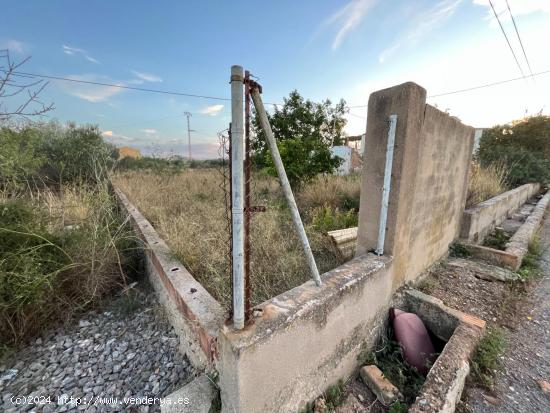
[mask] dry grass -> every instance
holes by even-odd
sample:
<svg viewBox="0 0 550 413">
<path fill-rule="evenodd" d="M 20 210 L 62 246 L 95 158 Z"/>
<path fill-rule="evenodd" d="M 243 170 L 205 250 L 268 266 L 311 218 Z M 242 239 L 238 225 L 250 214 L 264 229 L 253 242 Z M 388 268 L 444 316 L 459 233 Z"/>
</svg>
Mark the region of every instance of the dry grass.
<svg viewBox="0 0 550 413">
<path fill-rule="evenodd" d="M 347 176 L 337 176 L 333 175 L 325 176 L 319 176 L 305 186 L 296 197 L 301 210 L 308 212 L 315 208 L 328 206 L 334 209 L 339 208 L 345 210 L 355 209 L 356 211 L 359 209 L 360 187 L 360 175 L 356 174 Z"/>
<path fill-rule="evenodd" d="M 114 199 L 106 187 L 71 186 L 58 193 L 46 189 L 19 197 L 9 197 L 6 193 L 0 194 L 0 282 L 0 339 L 13 344 L 35 336 L 48 326 L 70 318 L 75 313 L 99 303 L 103 296 L 117 286 L 124 284 L 126 275 L 130 269 L 133 251 L 137 241 L 129 227 L 116 212 Z"/>
<path fill-rule="evenodd" d="M 468 207 L 484 201 L 502 193 L 508 189 L 507 180 L 507 170 L 504 164 L 491 164 L 490 166 L 484 167 L 480 166 L 477 162 L 472 162 L 468 184 L 468 192 L 466 206 Z"/>
<path fill-rule="evenodd" d="M 147 172 L 130 172 L 114 176 L 112 180 L 130 199 L 151 222 L 170 246 L 173 252 L 193 275 L 223 305 L 229 308 L 231 296 L 228 259 L 229 251 L 227 223 L 223 201 L 223 192 L 220 188 L 221 175 L 216 169 L 204 170 L 188 170 L 176 175 L 158 175 Z M 255 176 L 253 188 L 253 205 L 267 205 L 267 212 L 254 214 L 251 233 L 252 243 L 252 300 L 254 305 L 303 283 L 310 278 L 306 261 L 277 181 L 271 177 Z M 333 198 L 337 193 L 342 199 L 355 191 L 350 188 L 357 182 L 356 194 L 359 190 L 359 184 L 355 177 L 348 184 L 345 177 L 320 178 L 297 195 L 302 209 L 310 209 L 318 205 L 335 202 Z M 308 214 L 304 213 L 306 228 L 320 271 L 324 272 L 338 266 L 342 261 L 337 251 L 325 235 L 315 230 L 308 222 Z"/>
</svg>

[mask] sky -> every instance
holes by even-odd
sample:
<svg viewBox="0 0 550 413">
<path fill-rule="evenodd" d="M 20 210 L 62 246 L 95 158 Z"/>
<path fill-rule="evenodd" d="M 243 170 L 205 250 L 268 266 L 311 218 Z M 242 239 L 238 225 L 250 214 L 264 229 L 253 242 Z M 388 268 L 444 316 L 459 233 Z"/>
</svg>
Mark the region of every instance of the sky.
<svg viewBox="0 0 550 413">
<path fill-rule="evenodd" d="M 264 101 L 279 103 L 295 88 L 302 96 L 315 101 L 344 99 L 350 108 L 345 132 L 351 135 L 365 133 L 367 107 L 369 93 L 408 81 L 416 82 L 427 89 L 429 103 L 475 127 L 489 127 L 540 112 L 550 113 L 550 73 L 531 77 L 530 74 L 550 70 L 550 0 L 508 0 L 527 58 L 523 53 L 505 0 L 492 0 L 519 64 L 519 68 L 487 0 L 337 0 L 219 1 L 111 1 L 27 0 L 23 2 L 5 2 L 0 18 L 0 49 L 9 49 L 13 60 L 33 56 L 18 70 L 36 74 L 225 98 L 230 98 L 230 65 L 238 64 L 251 71 L 262 85 Z M 49 116 L 62 122 L 98 125 L 105 139 L 117 145 L 139 148 L 143 153 L 161 155 L 172 154 L 187 155 L 187 122 L 183 112 L 190 112 L 192 151 L 195 158 L 214 158 L 218 156 L 217 132 L 227 128 L 231 116 L 229 101 L 150 93 L 50 79 L 40 98 L 46 103 L 54 102 L 55 109 Z M 523 80 L 441 97 L 436 95 L 484 84 L 525 76 Z"/>
</svg>

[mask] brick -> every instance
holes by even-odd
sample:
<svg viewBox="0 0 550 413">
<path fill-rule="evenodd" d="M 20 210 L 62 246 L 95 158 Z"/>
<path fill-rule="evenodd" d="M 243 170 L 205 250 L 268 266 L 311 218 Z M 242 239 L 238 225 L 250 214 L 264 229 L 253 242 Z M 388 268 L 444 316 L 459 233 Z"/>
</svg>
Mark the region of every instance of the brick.
<svg viewBox="0 0 550 413">
<path fill-rule="evenodd" d="M 360 371 L 360 375 L 367 386 L 371 389 L 378 399 L 383 405 L 388 406 L 397 400 L 401 400 L 404 398 L 399 391 L 383 374 L 377 366 L 373 365 L 362 366 Z"/>
</svg>

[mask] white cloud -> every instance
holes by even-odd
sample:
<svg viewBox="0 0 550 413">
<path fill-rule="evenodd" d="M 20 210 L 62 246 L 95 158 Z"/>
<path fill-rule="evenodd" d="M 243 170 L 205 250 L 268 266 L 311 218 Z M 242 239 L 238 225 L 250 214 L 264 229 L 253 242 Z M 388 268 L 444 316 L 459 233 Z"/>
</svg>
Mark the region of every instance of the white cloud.
<svg viewBox="0 0 550 413">
<path fill-rule="evenodd" d="M 54 81 L 57 83 L 69 94 L 91 102 L 101 102 L 106 100 L 112 96 L 120 93 L 123 89 L 112 86 L 89 85 L 73 82 L 68 82 Z M 118 84 L 116 83 L 124 84 L 119 82 L 115 82 L 110 78 L 93 74 L 86 74 L 82 75 L 68 75 L 67 77 L 70 79 L 94 82 Z"/>
<path fill-rule="evenodd" d="M 65 54 L 73 56 L 78 55 L 82 56 L 83 57 L 87 60 L 91 62 L 96 64 L 100 64 L 100 62 L 96 59 L 90 56 L 86 50 L 79 48 L 73 47 L 66 45 L 62 45 L 63 51 Z"/>
<path fill-rule="evenodd" d="M 355 29 L 361 24 L 369 9 L 370 9 L 376 4 L 378 0 L 353 0 L 340 9 L 325 21 L 321 26 L 331 26 L 335 25 L 338 26 L 338 30 L 332 42 L 332 49 L 335 50 L 340 46 L 348 34 Z"/>
<path fill-rule="evenodd" d="M 379 62 L 383 63 L 398 50 L 403 47 L 410 47 L 415 45 L 424 37 L 442 23 L 451 17 L 455 12 L 462 0 L 442 0 L 426 11 L 420 12 L 411 22 L 411 28 L 405 31 L 404 35 L 389 47 L 382 52 L 379 57 Z"/>
<path fill-rule="evenodd" d="M 8 49 L 9 51 L 20 55 L 27 54 L 29 50 L 29 48 L 27 44 L 21 41 L 13 39 L 9 39 L 4 42 L 2 42 L 2 48 Z"/>
<path fill-rule="evenodd" d="M 132 72 L 139 80 L 149 82 L 162 82 L 163 80 L 162 78 L 153 74 L 146 73 L 137 71 L 132 71 Z"/>
<path fill-rule="evenodd" d="M 209 106 L 208 106 L 204 108 L 199 112 L 210 116 L 217 116 L 219 113 L 224 107 L 224 105 L 222 104 L 217 104 Z"/>
<path fill-rule="evenodd" d="M 155 135 L 159 132 L 155 129 L 150 128 L 148 129 L 142 129 L 143 132 L 148 135 Z"/>
<path fill-rule="evenodd" d="M 133 141 L 135 140 L 134 138 L 119 134 L 116 133 L 111 130 L 105 130 L 107 131 L 102 131 L 101 133 L 105 140 L 115 144 L 119 144 Z"/>
</svg>

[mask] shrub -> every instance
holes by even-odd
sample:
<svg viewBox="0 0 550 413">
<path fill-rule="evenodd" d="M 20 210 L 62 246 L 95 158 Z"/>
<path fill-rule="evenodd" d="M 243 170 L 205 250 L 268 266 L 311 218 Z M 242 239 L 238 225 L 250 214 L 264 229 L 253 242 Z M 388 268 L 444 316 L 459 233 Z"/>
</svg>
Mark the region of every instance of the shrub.
<svg viewBox="0 0 550 413">
<path fill-rule="evenodd" d="M 468 191 L 466 205 L 468 207 L 489 199 L 506 191 L 507 189 L 507 177 L 508 173 L 505 165 L 497 162 L 482 167 L 478 162 L 472 162 L 468 184 Z"/>
<path fill-rule="evenodd" d="M 474 380 L 475 380 L 484 386 L 490 388 L 493 384 L 493 377 L 495 373 L 501 366 L 500 357 L 504 352 L 506 345 L 506 340 L 502 329 L 496 327 L 488 330 L 485 335 L 480 341 L 475 351 L 472 362 L 472 373 Z"/>
<path fill-rule="evenodd" d="M 343 129 L 346 123 L 344 116 L 345 112 L 345 104 L 343 100 L 333 106 L 329 99 L 319 104 L 305 99 L 296 91 L 292 91 L 281 107 L 275 106 L 275 111 L 267 116 L 277 142 L 280 154 L 289 180 L 294 189 L 322 173 L 331 173 L 342 163 L 341 158 L 332 155 L 330 148 L 343 142 Z M 264 169 L 272 175 L 276 177 L 276 170 L 267 146 L 265 135 L 256 116 L 254 116 L 252 124 L 257 136 L 252 142 L 254 153 L 253 159 L 256 166 Z"/>
<path fill-rule="evenodd" d="M 11 191 L 33 190 L 45 185 L 61 187 L 66 183 L 79 182 L 94 184 L 102 182 L 106 179 L 108 171 L 117 155 L 115 148 L 104 141 L 96 127 L 90 126 L 78 127 L 73 124 L 63 127 L 56 123 L 51 123 L 40 125 L 29 125 L 17 130 L 6 128 L 0 128 L 0 188 Z"/>
<path fill-rule="evenodd" d="M 544 183 L 550 180 L 550 116 L 539 115 L 525 118 L 507 125 L 498 125 L 484 132 L 481 139 L 478 154 L 481 165 L 486 166 L 496 163 L 504 163 L 508 171 L 508 177 L 510 184 L 517 186 L 525 183 L 534 182 Z"/>
<path fill-rule="evenodd" d="M 325 205 L 314 209 L 311 214 L 312 219 L 311 220 L 313 226 L 317 231 L 326 232 L 334 230 L 349 228 L 358 226 L 358 216 L 356 210 L 340 211 L 339 208 L 333 208 L 329 205 Z"/>
<path fill-rule="evenodd" d="M 95 304 L 111 288 L 124 282 L 131 265 L 131 256 L 124 253 L 135 248 L 135 238 L 123 220 L 115 213 L 114 202 L 106 187 L 65 188 L 59 195 L 46 190 L 39 192 L 37 198 L 41 202 L 25 197 L 0 200 L 0 339 L 5 343 L 16 343 L 38 334 L 49 325 L 69 317 L 74 313 Z"/>
</svg>

